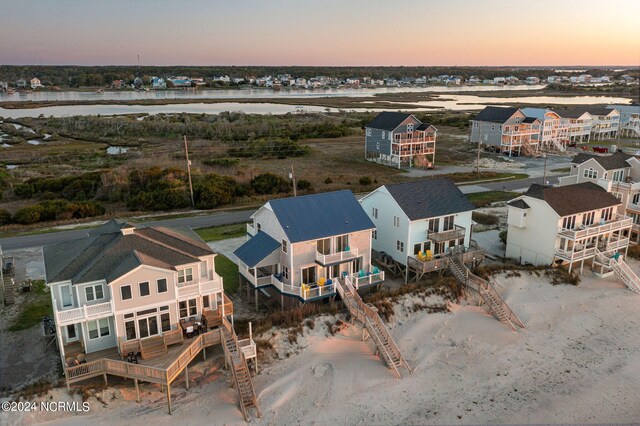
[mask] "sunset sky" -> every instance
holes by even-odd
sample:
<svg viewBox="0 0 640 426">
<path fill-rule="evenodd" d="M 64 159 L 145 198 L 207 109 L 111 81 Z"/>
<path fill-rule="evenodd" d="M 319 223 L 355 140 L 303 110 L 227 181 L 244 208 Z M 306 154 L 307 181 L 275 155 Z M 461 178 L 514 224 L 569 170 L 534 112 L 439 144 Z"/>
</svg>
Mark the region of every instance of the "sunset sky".
<svg viewBox="0 0 640 426">
<path fill-rule="evenodd" d="M 577 1 L 573 0 L 538 0 L 534 2 L 519 2 L 498 0 L 413 0 L 315 0 L 172 1 L 158 0 L 97 0 L 89 1 L 67 0 L 46 1 L 26 0 L 0 0 L 0 64 L 135 64 L 140 53 L 142 65 L 512 65 L 640 65 L 640 0 Z"/>
</svg>

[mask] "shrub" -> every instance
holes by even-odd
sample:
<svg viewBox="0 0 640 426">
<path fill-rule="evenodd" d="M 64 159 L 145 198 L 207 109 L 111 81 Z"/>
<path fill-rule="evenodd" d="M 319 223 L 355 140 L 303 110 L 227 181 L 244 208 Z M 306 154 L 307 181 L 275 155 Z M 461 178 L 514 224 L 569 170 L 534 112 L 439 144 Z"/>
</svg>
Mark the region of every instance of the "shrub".
<svg viewBox="0 0 640 426">
<path fill-rule="evenodd" d="M 217 175 L 218 174 L 208 174 L 196 181 L 194 188 L 194 197 L 197 208 L 212 209 L 232 202 L 234 193 L 236 189 L 236 182 L 232 177 Z"/>
<path fill-rule="evenodd" d="M 298 190 L 308 190 L 312 188 L 312 185 L 310 181 L 302 179 L 302 180 L 297 181 L 296 186 Z"/>
<path fill-rule="evenodd" d="M 13 217 L 13 221 L 20 224 L 32 224 L 40 221 L 41 215 L 44 210 L 42 206 L 38 205 L 33 206 L 25 207 L 17 211 Z"/>
<path fill-rule="evenodd" d="M 359 179 L 359 183 L 364 186 L 371 185 L 372 183 L 372 179 L 368 176 L 364 176 Z"/>
<path fill-rule="evenodd" d="M 255 176 L 250 182 L 251 188 L 258 194 L 262 195 L 284 193 L 289 192 L 291 185 L 285 178 L 271 173 L 266 173 Z"/>
<path fill-rule="evenodd" d="M 0 226 L 3 225 L 8 224 L 11 220 L 11 215 L 7 210 L 1 209 L 0 210 Z"/>
<path fill-rule="evenodd" d="M 505 229 L 499 233 L 499 238 L 502 243 L 506 245 L 507 242 L 508 230 Z"/>
<path fill-rule="evenodd" d="M 324 184 L 328 184 L 326 185 L 333 183 L 333 179 L 332 181 L 331 177 L 327 177 L 324 182 L 326 183 Z"/>
<path fill-rule="evenodd" d="M 490 214 L 488 214 L 477 212 L 473 212 L 472 215 L 472 219 L 477 222 L 484 225 L 497 225 L 499 224 L 499 220 L 498 216 Z"/>
<path fill-rule="evenodd" d="M 238 166 L 239 164 L 239 159 L 227 158 L 214 158 L 212 159 L 208 159 L 203 161 L 204 164 L 210 166 L 233 167 Z"/>
</svg>

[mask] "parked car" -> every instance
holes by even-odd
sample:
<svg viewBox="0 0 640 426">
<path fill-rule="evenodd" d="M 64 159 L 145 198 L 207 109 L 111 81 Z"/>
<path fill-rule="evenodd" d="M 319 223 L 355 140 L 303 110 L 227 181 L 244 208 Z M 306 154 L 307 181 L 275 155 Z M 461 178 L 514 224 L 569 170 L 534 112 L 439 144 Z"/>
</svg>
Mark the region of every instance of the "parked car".
<svg viewBox="0 0 640 426">
<path fill-rule="evenodd" d="M 593 151 L 597 153 L 608 153 L 609 151 L 610 150 L 606 147 L 595 146 L 597 147 L 593 147 Z"/>
</svg>

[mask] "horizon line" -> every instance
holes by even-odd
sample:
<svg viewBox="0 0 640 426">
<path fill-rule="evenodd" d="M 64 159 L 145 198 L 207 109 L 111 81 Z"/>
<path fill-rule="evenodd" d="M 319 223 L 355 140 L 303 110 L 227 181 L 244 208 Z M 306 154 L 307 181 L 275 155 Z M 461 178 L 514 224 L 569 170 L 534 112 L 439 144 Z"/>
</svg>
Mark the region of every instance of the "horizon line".
<svg viewBox="0 0 640 426">
<path fill-rule="evenodd" d="M 570 68 L 606 68 L 617 67 L 640 68 L 640 64 L 629 65 L 621 64 L 593 65 L 586 64 L 568 65 L 564 64 L 546 65 L 511 65 L 507 64 L 491 65 L 313 65 L 285 64 L 269 65 L 261 64 L 239 65 L 224 65 L 220 64 L 212 65 L 190 64 L 150 64 L 146 65 L 138 64 L 77 64 L 72 63 L 62 64 L 0 64 L 3 67 L 18 67 L 22 66 L 43 67 L 63 67 L 67 66 L 82 67 L 186 67 L 262 67 L 266 68 L 273 67 L 295 67 L 318 68 L 461 68 L 465 67 L 482 68 L 496 68 L 501 67 L 524 68 L 557 68 L 561 67 Z"/>
</svg>

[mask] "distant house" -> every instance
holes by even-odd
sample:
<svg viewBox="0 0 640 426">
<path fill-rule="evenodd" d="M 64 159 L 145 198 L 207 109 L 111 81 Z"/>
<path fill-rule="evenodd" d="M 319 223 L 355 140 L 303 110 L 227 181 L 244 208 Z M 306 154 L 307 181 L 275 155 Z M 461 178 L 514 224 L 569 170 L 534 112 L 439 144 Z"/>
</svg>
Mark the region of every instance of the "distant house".
<svg viewBox="0 0 640 426">
<path fill-rule="evenodd" d="M 122 89 L 122 88 L 125 84 L 126 83 L 122 80 L 114 80 L 112 83 L 112 88 L 115 89 Z"/>
<path fill-rule="evenodd" d="M 479 77 L 475 76 L 472 76 L 466 81 L 470 84 L 480 84 L 482 81 Z"/>
<path fill-rule="evenodd" d="M 257 306 L 260 292 L 279 301 L 282 306 L 297 306 L 299 302 L 308 302 L 334 297 L 337 293 L 335 282 L 345 276 L 351 276 L 357 288 L 380 284 L 384 281 L 384 273 L 371 265 L 371 235 L 375 227 L 350 190 L 344 190 L 268 201 L 252 217 L 252 222 L 247 228 L 249 240 L 233 253 L 237 256 L 241 284 L 253 289 Z"/>
<path fill-rule="evenodd" d="M 548 76 L 547 78 L 547 82 L 550 83 L 557 83 L 561 82 L 561 78 L 558 76 L 554 75 L 552 76 Z"/>
<path fill-rule="evenodd" d="M 180 77 L 172 77 L 167 80 L 172 81 L 173 87 L 190 87 L 192 86 L 192 82 L 190 78 L 188 77 L 182 76 L 178 76 Z"/>
<path fill-rule="evenodd" d="M 620 124 L 619 131 L 621 136 L 630 137 L 640 137 L 640 104 L 634 104 L 632 105 L 610 105 L 606 107 L 609 109 L 615 109 L 619 111 L 620 115 Z"/>
<path fill-rule="evenodd" d="M 8 89 L 8 83 L 4 81 L 0 81 L 0 90 L 3 91 L 7 91 Z"/>
<path fill-rule="evenodd" d="M 580 265 L 581 271 L 585 262 L 591 262 L 600 258 L 604 252 L 609 256 L 618 251 L 626 251 L 629 243 L 629 234 L 632 224 L 630 218 L 618 215 L 618 209 L 622 202 L 601 187 L 591 182 L 586 182 L 567 186 L 551 187 L 534 184 L 522 195 L 508 202 L 508 226 L 506 250 L 506 256 L 524 263 L 536 265 L 569 264 L 569 271 L 576 265 Z"/>
<path fill-rule="evenodd" d="M 469 247 L 472 231 L 472 216 L 473 206 L 451 179 L 437 178 L 382 186 L 359 200 L 362 206 L 371 219 L 376 228 L 373 234 L 372 246 L 374 250 L 391 257 L 402 266 L 407 267 L 412 257 L 415 262 L 419 254 L 427 254 L 434 259 L 445 255 L 451 248 L 460 246 Z"/>
<path fill-rule="evenodd" d="M 136 77 L 133 82 L 134 87 L 139 88 L 143 86 L 144 82 L 143 78 L 139 77 Z"/>
<path fill-rule="evenodd" d="M 197 86 L 205 86 L 206 84 L 206 82 L 204 78 L 200 77 L 193 77 L 191 78 L 190 78 L 192 85 Z M 227 83 L 231 81 L 230 80 L 228 76 L 224 76 L 223 78 L 224 78 L 223 82 Z"/>
<path fill-rule="evenodd" d="M 493 84 L 505 84 L 507 82 L 506 77 L 494 77 L 493 82 Z"/>
<path fill-rule="evenodd" d="M 569 141 L 573 143 L 578 143 L 589 142 L 590 138 L 593 119 L 591 115 L 586 108 L 572 108 L 568 109 L 558 109 L 554 110 L 561 118 L 562 127 L 563 126 L 568 128 L 568 133 Z"/>
<path fill-rule="evenodd" d="M 614 109 L 598 107 L 589 107 L 588 111 L 592 117 L 591 136 L 592 140 L 612 139 L 617 136 L 620 124 L 620 114 L 618 110 L 614 108 Z"/>
<path fill-rule="evenodd" d="M 44 87 L 41 83 L 40 79 L 39 79 L 35 77 L 30 80 L 30 86 L 32 89 L 36 89 Z"/>
<path fill-rule="evenodd" d="M 559 114 L 551 110 L 543 108 L 522 108 L 521 111 L 528 117 L 537 118 L 541 123 L 539 134 L 539 143 L 542 148 L 553 149 L 564 152 L 569 141 L 569 127 L 568 122 L 562 120 Z"/>
<path fill-rule="evenodd" d="M 166 89 L 167 85 L 164 79 L 159 77 L 152 77 L 151 80 L 151 84 L 154 89 Z"/>
<path fill-rule="evenodd" d="M 365 159 L 380 162 L 400 168 L 402 165 L 413 166 L 432 167 L 435 162 L 436 143 L 437 129 L 433 126 L 418 120 L 414 115 L 397 112 L 381 112 L 376 118 L 365 126 Z"/>
<path fill-rule="evenodd" d="M 245 82 L 245 78 L 239 77 L 235 77 L 231 79 L 234 84 L 240 84 Z"/>
<path fill-rule="evenodd" d="M 539 78 L 534 76 L 530 76 L 525 79 L 525 84 L 532 85 L 538 84 L 540 83 L 540 79 Z"/>
<path fill-rule="evenodd" d="M 476 144 L 480 143 L 492 147 L 500 152 L 510 156 L 524 154 L 535 155 L 539 149 L 540 120 L 534 117 L 527 117 L 519 108 L 487 106 L 471 120 L 470 142 Z"/>
</svg>

